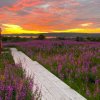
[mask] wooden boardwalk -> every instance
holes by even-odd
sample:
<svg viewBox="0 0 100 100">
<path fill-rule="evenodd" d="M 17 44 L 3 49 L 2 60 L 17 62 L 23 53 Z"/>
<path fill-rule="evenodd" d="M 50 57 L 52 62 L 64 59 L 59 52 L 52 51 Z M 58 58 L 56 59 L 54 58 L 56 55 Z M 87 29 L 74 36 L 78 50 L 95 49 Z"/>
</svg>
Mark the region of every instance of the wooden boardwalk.
<svg viewBox="0 0 100 100">
<path fill-rule="evenodd" d="M 54 75 L 51 73 L 41 65 L 37 62 L 30 59 L 30 58 L 20 51 L 16 51 L 18 50 L 14 48 L 11 48 L 11 52 L 13 57 L 16 64 L 22 64 L 22 68 L 26 71 L 26 76 L 28 77 L 32 76 L 30 77 L 34 78 L 35 85 L 36 84 L 37 84 L 41 90 L 42 96 L 42 100 L 86 100 L 85 98 L 78 93 L 63 82 Z M 34 91 L 34 86 L 33 88 L 33 93 Z"/>
</svg>

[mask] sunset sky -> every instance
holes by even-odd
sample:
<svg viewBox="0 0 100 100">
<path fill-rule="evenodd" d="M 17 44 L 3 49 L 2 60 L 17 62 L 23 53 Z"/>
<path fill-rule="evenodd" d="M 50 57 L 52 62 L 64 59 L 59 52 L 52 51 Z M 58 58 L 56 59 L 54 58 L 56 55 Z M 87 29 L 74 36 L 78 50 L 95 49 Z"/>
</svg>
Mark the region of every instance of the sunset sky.
<svg viewBox="0 0 100 100">
<path fill-rule="evenodd" d="M 37 33 L 46 32 L 44 33 L 53 32 L 73 32 L 96 33 L 100 33 L 100 0 L 0 0 L 0 27 L 1 27 L 3 31 L 2 33 Z"/>
</svg>

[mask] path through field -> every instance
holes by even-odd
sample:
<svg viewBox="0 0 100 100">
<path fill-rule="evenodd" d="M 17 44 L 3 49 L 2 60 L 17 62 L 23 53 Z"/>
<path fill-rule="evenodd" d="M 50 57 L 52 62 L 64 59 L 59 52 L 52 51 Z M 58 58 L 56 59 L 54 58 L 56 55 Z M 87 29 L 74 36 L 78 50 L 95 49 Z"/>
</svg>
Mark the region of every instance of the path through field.
<svg viewBox="0 0 100 100">
<path fill-rule="evenodd" d="M 31 76 L 34 80 L 35 83 L 38 84 L 38 85 L 41 90 L 42 96 L 42 100 L 86 100 L 85 98 L 78 93 L 63 82 L 50 72 L 37 62 L 30 59 L 30 58 L 20 51 L 19 52 L 16 48 L 12 48 L 10 49 L 13 57 L 16 64 L 22 64 L 22 68 L 26 71 L 26 77 L 27 77 Z M 36 87 L 33 87 L 33 93 L 35 88 Z"/>
</svg>

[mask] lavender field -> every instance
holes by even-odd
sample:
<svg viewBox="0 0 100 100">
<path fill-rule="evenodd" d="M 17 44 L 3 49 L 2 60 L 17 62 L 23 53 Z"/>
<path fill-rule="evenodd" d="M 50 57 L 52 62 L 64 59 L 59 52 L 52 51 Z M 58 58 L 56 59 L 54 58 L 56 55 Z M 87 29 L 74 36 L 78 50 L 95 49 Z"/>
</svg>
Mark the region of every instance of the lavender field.
<svg viewBox="0 0 100 100">
<path fill-rule="evenodd" d="M 1 59 L 0 60 L 0 100 L 38 100 L 36 99 L 41 100 L 39 99 L 40 97 L 40 93 L 37 87 L 36 91 L 35 91 L 33 95 L 32 90 L 32 89 L 34 85 L 33 81 L 32 79 L 28 77 L 26 78 L 25 72 L 22 68 L 20 63 L 20 65 L 15 65 L 12 57 L 10 53 L 11 52 L 7 50 L 6 52 L 4 49 L 2 54 L 0 54 L 0 58 L 3 58 Z M 36 96 L 37 94 L 37 98 Z"/>
<path fill-rule="evenodd" d="M 28 42 L 4 43 L 4 47 L 9 47 L 14 46 L 21 50 L 34 60 L 38 61 L 40 63 L 50 71 L 74 89 L 89 100 L 100 100 L 100 42 L 79 42 L 75 41 L 59 40 L 35 40 Z"/>
</svg>

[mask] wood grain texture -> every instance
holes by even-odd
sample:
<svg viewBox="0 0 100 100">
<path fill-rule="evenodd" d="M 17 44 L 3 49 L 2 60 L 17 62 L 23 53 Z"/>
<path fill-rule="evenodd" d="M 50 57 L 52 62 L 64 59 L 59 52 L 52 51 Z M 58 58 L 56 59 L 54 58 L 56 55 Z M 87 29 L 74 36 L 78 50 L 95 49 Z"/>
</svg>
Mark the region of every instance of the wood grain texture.
<svg viewBox="0 0 100 100">
<path fill-rule="evenodd" d="M 42 100 L 86 100 L 86 98 L 85 98 L 78 93 L 74 90 L 71 88 L 66 84 L 50 72 L 46 69 L 40 64 L 37 62 L 32 60 L 22 52 L 21 51 L 17 51 L 17 49 L 16 48 L 12 48 L 10 49 L 13 57 L 16 64 L 21 64 L 23 69 L 24 69 L 26 73 L 26 77 L 32 77 L 34 79 L 34 83 L 38 85 L 41 90 L 42 96 Z M 35 89 L 34 88 L 33 86 L 33 93 Z"/>
</svg>

